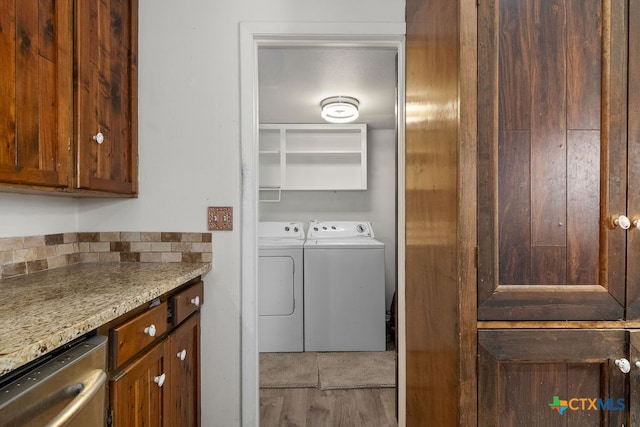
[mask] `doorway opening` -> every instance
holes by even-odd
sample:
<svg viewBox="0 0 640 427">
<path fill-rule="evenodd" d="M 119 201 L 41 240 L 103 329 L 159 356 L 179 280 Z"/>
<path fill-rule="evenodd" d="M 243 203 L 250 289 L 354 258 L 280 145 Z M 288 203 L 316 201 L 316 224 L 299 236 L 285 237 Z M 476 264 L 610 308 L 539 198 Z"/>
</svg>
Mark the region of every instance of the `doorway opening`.
<svg viewBox="0 0 640 427">
<path fill-rule="evenodd" d="M 274 204 L 266 205 L 260 202 L 259 179 L 259 124 L 266 121 L 281 121 L 266 113 L 262 97 L 268 96 L 259 85 L 260 61 L 273 60 L 273 64 L 282 63 L 280 56 L 295 52 L 305 54 L 313 53 L 324 54 L 340 52 L 347 59 L 344 66 L 348 66 L 349 55 L 368 51 L 373 54 L 392 53 L 396 57 L 397 87 L 395 96 L 393 124 L 393 150 L 391 151 L 395 185 L 392 201 L 394 205 L 393 243 L 395 247 L 387 247 L 394 260 L 396 274 L 393 278 L 398 307 L 404 307 L 404 107 L 404 24 L 346 24 L 242 23 L 241 28 L 241 122 L 243 187 L 242 204 L 242 308 L 241 366 L 242 378 L 242 425 L 257 425 L 259 421 L 259 365 L 258 342 L 258 253 L 257 230 L 262 208 L 268 219 L 277 219 L 281 214 Z M 396 329 L 398 336 L 398 378 L 396 388 L 398 395 L 398 418 L 401 423 L 404 416 L 404 344 L 402 332 L 404 328 L 404 311 L 399 309 Z M 325 202 L 341 205 L 340 195 L 326 193 Z M 320 99 L 302 99 L 298 102 L 317 104 L 318 116 Z M 297 203 L 289 199 L 289 209 Z M 305 122 L 310 120 L 296 119 Z"/>
</svg>

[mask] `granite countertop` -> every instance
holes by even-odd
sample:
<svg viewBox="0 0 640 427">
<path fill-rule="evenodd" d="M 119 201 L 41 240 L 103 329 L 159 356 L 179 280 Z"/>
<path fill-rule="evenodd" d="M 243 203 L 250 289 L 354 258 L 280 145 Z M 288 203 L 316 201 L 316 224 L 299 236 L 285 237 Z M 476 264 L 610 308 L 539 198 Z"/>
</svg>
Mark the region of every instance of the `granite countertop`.
<svg viewBox="0 0 640 427">
<path fill-rule="evenodd" d="M 7 373 L 45 354 L 155 298 L 209 271 L 212 266 L 208 263 L 83 263 L 11 278 L 0 280 L 0 375 Z"/>
</svg>

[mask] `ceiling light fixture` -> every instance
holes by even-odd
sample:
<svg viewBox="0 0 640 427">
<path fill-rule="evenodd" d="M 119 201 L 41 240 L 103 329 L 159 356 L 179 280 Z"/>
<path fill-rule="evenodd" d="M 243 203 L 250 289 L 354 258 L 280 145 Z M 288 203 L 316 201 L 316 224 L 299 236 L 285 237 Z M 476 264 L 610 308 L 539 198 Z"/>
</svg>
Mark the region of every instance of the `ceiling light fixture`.
<svg viewBox="0 0 640 427">
<path fill-rule="evenodd" d="M 322 109 L 321 115 L 324 120 L 333 123 L 348 123 L 357 119 L 359 115 L 358 109 L 359 107 L 359 102 L 356 98 L 345 96 L 334 96 L 323 99 L 320 104 Z"/>
</svg>

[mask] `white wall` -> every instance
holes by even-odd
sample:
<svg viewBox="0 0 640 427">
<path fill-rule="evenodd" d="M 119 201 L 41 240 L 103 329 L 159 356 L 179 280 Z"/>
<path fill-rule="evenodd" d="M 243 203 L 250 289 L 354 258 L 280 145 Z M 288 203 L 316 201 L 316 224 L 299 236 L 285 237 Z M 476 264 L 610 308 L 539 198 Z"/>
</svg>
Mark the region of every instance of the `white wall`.
<svg viewBox="0 0 640 427">
<path fill-rule="evenodd" d="M 395 260 L 396 232 L 395 202 L 396 188 L 396 142 L 395 130 L 369 129 L 368 134 L 367 154 L 368 186 L 367 191 L 283 191 L 279 203 L 261 202 L 259 216 L 261 221 L 300 221 L 306 223 L 310 220 L 350 220 L 371 221 L 376 239 L 385 243 L 385 268 L 386 308 L 390 307 L 396 282 L 396 264 Z"/>
<path fill-rule="evenodd" d="M 206 206 L 234 206 L 235 226 L 232 232 L 215 232 L 213 238 L 214 270 L 205 277 L 205 304 L 203 308 L 202 349 L 202 425 L 228 427 L 241 424 L 240 340 L 240 212 L 241 190 L 239 102 L 239 21 L 361 22 L 404 23 L 405 0 L 324 0 L 253 0 L 216 1 L 206 0 L 140 0 L 139 23 L 139 112 L 140 195 L 138 199 L 84 200 L 24 195 L 0 195 L 0 237 L 73 231 L 142 230 L 206 231 Z"/>
<path fill-rule="evenodd" d="M 77 231 L 78 225 L 78 203 L 77 199 L 65 197 L 31 195 L 21 194 L 0 193 L 0 237 L 38 235 Z"/>
</svg>

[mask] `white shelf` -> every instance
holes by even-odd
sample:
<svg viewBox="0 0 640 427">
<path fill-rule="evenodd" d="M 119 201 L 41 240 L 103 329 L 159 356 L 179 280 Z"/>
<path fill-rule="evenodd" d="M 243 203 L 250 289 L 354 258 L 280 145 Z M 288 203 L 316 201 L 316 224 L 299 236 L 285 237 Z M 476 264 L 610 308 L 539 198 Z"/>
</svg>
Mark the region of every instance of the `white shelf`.
<svg viewBox="0 0 640 427">
<path fill-rule="evenodd" d="M 281 198 L 281 188 L 277 187 L 259 187 L 259 200 L 262 202 L 280 202 Z"/>
<path fill-rule="evenodd" d="M 260 128 L 259 150 L 260 188 L 276 187 L 283 191 L 290 190 L 320 190 L 324 191 L 349 190 L 367 190 L 367 130 L 365 124 L 262 124 Z"/>
<path fill-rule="evenodd" d="M 315 155 L 319 154 L 320 155 L 324 154 L 331 155 L 345 155 L 351 154 L 360 156 L 362 154 L 361 151 L 346 151 L 328 150 L 306 151 L 294 151 L 288 150 L 285 154 L 302 155 Z"/>
</svg>

